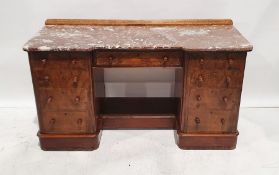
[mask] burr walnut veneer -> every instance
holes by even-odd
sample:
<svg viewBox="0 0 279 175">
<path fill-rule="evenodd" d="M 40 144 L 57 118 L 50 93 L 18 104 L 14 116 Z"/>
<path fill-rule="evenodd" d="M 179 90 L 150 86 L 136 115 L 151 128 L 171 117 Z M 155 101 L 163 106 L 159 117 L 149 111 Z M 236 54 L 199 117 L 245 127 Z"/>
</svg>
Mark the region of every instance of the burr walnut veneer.
<svg viewBox="0 0 279 175">
<path fill-rule="evenodd" d="M 24 50 L 28 52 L 35 95 L 39 122 L 39 136 L 41 148 L 45 150 L 93 150 L 98 148 L 102 129 L 175 129 L 175 137 L 178 146 L 183 149 L 233 149 L 236 145 L 238 133 L 237 126 L 245 64 L 247 52 L 252 50 L 252 45 L 232 26 L 232 20 L 93 20 L 50 19 L 46 21 L 46 25 L 38 34 L 24 45 Z M 124 67 L 147 67 L 151 70 L 155 67 L 175 67 L 175 92 L 173 97 L 105 97 L 104 68 L 122 68 Z"/>
</svg>

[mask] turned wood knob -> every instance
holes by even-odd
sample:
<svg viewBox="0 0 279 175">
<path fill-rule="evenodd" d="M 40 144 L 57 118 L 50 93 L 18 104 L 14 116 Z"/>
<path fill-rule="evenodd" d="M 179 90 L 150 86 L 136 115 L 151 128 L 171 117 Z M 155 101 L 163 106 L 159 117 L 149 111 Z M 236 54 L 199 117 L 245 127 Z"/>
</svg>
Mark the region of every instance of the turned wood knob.
<svg viewBox="0 0 279 175">
<path fill-rule="evenodd" d="M 200 118 L 196 117 L 195 118 L 195 122 L 196 124 L 200 124 Z"/>
<path fill-rule="evenodd" d="M 226 96 L 224 98 L 223 96 L 223 100 L 226 104 L 228 100 L 228 98 Z"/>
<path fill-rule="evenodd" d="M 56 121 L 53 117 L 49 122 L 51 125 L 54 125 Z"/>
<path fill-rule="evenodd" d="M 220 121 L 223 126 L 225 123 L 225 119 L 223 118 L 221 118 Z"/>
<path fill-rule="evenodd" d="M 75 102 L 77 105 L 80 101 L 80 97 L 78 96 L 76 97 L 75 98 Z"/>
<path fill-rule="evenodd" d="M 231 59 L 228 60 L 229 65 L 232 65 L 233 64 L 233 60 Z"/>
<path fill-rule="evenodd" d="M 46 59 L 42 59 L 41 61 L 43 65 L 45 65 L 47 60 Z"/>
<path fill-rule="evenodd" d="M 226 86 L 229 87 L 231 82 L 231 78 L 230 77 L 226 77 Z"/>
<path fill-rule="evenodd" d="M 169 58 L 166 56 L 164 56 L 163 59 L 163 66 L 165 66 L 168 61 Z"/>
<path fill-rule="evenodd" d="M 73 86 L 76 87 L 77 87 L 78 81 L 78 77 L 76 76 L 74 76 L 73 82 Z"/>
<path fill-rule="evenodd" d="M 201 96 L 199 95 L 196 96 L 197 101 L 201 101 Z"/>
<path fill-rule="evenodd" d="M 113 59 L 112 55 L 111 57 L 110 55 L 108 59 L 109 59 L 109 65 L 112 65 Z"/>
<path fill-rule="evenodd" d="M 231 82 L 231 78 L 230 77 L 226 77 L 226 82 L 229 84 Z"/>
<path fill-rule="evenodd" d="M 202 76 L 203 75 L 199 75 L 197 79 L 196 85 L 199 87 L 202 87 L 202 84 L 204 80 Z"/>
<path fill-rule="evenodd" d="M 203 82 L 203 78 L 202 75 L 199 75 L 198 77 L 198 81 L 201 82 Z"/>
<path fill-rule="evenodd" d="M 78 125 L 81 125 L 82 123 L 82 119 L 78 119 L 77 122 Z"/>
<path fill-rule="evenodd" d="M 50 95 L 47 100 L 48 105 L 53 99 L 52 95 L 51 97 Z"/>
<path fill-rule="evenodd" d="M 203 65 L 204 63 L 204 59 L 200 59 L 200 65 Z"/>
<path fill-rule="evenodd" d="M 73 66 L 74 65 L 78 62 L 74 59 L 72 61 Z"/>
<path fill-rule="evenodd" d="M 49 81 L 49 76 L 44 76 L 44 79 L 46 82 Z"/>
<path fill-rule="evenodd" d="M 76 76 L 74 76 L 74 78 L 73 82 L 76 83 L 78 82 L 78 77 Z"/>
</svg>

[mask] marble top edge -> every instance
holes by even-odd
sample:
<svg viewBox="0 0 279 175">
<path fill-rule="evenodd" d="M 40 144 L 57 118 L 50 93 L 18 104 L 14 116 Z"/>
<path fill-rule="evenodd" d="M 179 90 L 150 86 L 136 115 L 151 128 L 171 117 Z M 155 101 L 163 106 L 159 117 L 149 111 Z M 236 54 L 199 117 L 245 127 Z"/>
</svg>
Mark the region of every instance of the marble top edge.
<svg viewBox="0 0 279 175">
<path fill-rule="evenodd" d="M 23 47 L 23 51 L 32 52 L 50 52 L 69 51 L 77 52 L 79 51 L 84 52 L 88 52 L 98 50 L 181 50 L 189 52 L 199 52 L 197 51 L 211 52 L 220 51 L 220 52 L 224 51 L 239 52 L 249 52 L 253 50 L 253 46 L 248 47 L 235 49 L 231 48 L 225 48 L 219 49 L 221 48 L 200 49 L 187 49 L 179 47 L 155 47 L 157 48 L 151 47 L 143 47 L 139 48 L 135 47 L 134 48 L 130 48 L 108 47 L 110 48 L 105 47 L 87 48 L 83 49 L 71 48 L 61 48 L 57 49 L 53 48 L 29 48 Z"/>
<path fill-rule="evenodd" d="M 97 49 L 181 49 L 187 51 L 251 51 L 253 47 L 240 33 L 233 25 L 208 25 L 172 26 L 111 26 L 77 25 L 46 25 L 40 30 L 38 34 L 31 39 L 23 46 L 23 50 L 28 51 L 91 51 Z"/>
</svg>

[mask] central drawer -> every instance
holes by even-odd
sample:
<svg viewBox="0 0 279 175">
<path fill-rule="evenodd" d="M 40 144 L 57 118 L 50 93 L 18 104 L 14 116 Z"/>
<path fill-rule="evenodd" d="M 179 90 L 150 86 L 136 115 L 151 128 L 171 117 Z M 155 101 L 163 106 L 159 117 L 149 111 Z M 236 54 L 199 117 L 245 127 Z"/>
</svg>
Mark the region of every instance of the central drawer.
<svg viewBox="0 0 279 175">
<path fill-rule="evenodd" d="M 95 53 L 94 66 L 97 67 L 182 67 L 182 63 L 183 53 L 182 51 L 175 51 L 169 50 L 171 51 L 96 51 Z"/>
</svg>

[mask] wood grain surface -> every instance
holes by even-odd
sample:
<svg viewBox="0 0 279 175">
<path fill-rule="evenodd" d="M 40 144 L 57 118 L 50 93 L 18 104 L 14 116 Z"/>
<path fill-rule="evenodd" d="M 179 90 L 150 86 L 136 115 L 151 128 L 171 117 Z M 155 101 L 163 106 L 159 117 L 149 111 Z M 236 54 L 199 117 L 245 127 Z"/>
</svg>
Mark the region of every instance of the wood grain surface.
<svg viewBox="0 0 279 175">
<path fill-rule="evenodd" d="M 90 52 L 29 52 L 29 57 L 37 107 L 40 131 L 39 136 L 42 149 L 47 150 L 92 150 L 98 148 L 100 137 L 100 131 L 106 129 L 176 129 L 176 143 L 182 149 L 235 149 L 238 132 L 237 127 L 239 110 L 246 57 L 246 52 L 206 52 L 202 51 L 196 52 L 185 52 L 178 50 L 162 50 L 148 50 L 101 50 Z M 176 66 L 182 67 L 175 71 L 175 93 L 174 97 L 106 97 L 105 88 L 104 67 L 150 67 L 171 67 Z"/>
</svg>

